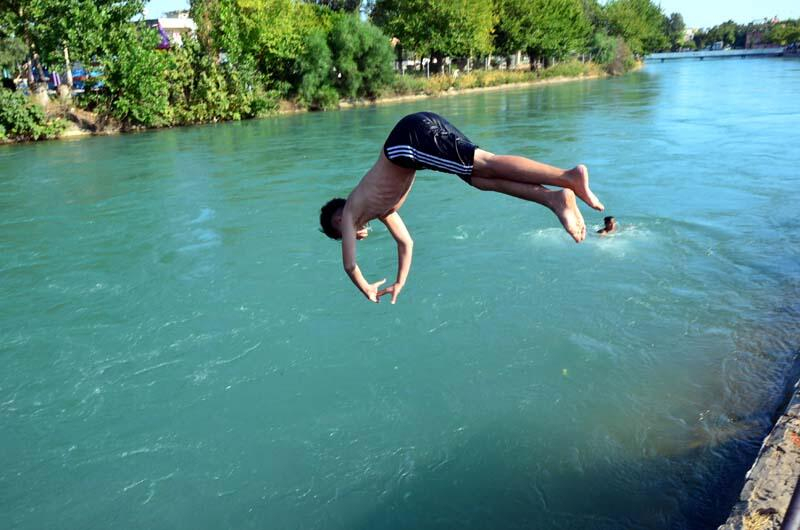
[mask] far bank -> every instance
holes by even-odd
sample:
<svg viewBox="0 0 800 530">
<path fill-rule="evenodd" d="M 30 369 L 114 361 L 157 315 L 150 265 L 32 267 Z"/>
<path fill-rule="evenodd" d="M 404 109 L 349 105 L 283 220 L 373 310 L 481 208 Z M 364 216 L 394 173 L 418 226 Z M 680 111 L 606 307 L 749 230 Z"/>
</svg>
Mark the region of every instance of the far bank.
<svg viewBox="0 0 800 530">
<path fill-rule="evenodd" d="M 348 99 L 338 99 L 330 104 L 313 107 L 305 106 L 294 100 L 276 100 L 273 107 L 253 117 L 260 118 L 289 113 L 336 110 L 437 97 L 443 97 L 485 91 L 509 89 L 602 78 L 610 75 L 601 66 L 591 62 L 570 61 L 535 71 L 509 70 L 478 70 L 460 75 L 442 75 L 423 77 L 413 75 L 397 76 L 395 82 L 376 98 Z M 75 138 L 96 135 L 105 135 L 239 120 L 196 120 L 185 123 L 146 127 L 139 125 L 126 125 L 104 114 L 76 106 L 73 100 L 61 98 L 50 99 L 44 105 L 33 102 L 34 98 L 13 93 L 13 102 L 20 107 L 18 114 L 26 114 L 25 123 L 31 133 L 13 138 L 0 136 L 0 143 L 5 144 L 42 140 Z"/>
</svg>

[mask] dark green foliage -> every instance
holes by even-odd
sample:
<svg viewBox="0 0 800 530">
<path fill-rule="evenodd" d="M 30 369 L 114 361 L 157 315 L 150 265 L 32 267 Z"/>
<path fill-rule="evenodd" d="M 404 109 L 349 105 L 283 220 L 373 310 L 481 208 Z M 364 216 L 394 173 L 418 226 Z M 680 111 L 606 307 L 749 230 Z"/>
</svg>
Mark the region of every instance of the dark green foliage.
<svg viewBox="0 0 800 530">
<path fill-rule="evenodd" d="M 794 43 L 800 42 L 800 19 L 789 19 L 773 25 L 769 28 L 765 37 L 766 41 L 772 43 L 784 46 Z"/>
<path fill-rule="evenodd" d="M 361 9 L 362 0 L 304 0 L 309 3 L 314 4 L 328 8 L 334 11 L 343 11 L 356 13 Z"/>
<path fill-rule="evenodd" d="M 758 23 L 750 23 L 746 25 L 738 25 L 731 20 L 715 26 L 706 31 L 697 32 L 694 37 L 694 42 L 697 48 L 705 48 L 719 42 L 726 46 L 737 48 L 745 48 L 748 34 L 760 34 L 760 44 L 769 44 L 777 46 L 785 46 L 800 41 L 800 19 L 789 19 L 775 23 L 766 21 Z"/>
<path fill-rule="evenodd" d="M 335 18 L 328 40 L 334 66 L 333 85 L 342 97 L 353 98 L 363 97 L 370 98 L 376 97 L 381 87 L 389 83 L 394 75 L 392 66 L 394 58 L 389 39 L 376 27 L 371 24 L 362 22 L 356 16 L 340 15 Z"/>
<path fill-rule="evenodd" d="M 465 57 L 475 54 L 489 53 L 492 49 L 492 33 L 495 21 L 493 3 L 489 0 L 376 0 L 372 12 L 372 19 L 388 36 L 398 38 L 405 48 L 425 56 L 442 57 L 446 56 Z"/>
<path fill-rule="evenodd" d="M 60 66 L 64 64 L 63 45 L 68 46 L 72 60 L 88 63 L 93 56 L 107 54 L 113 42 L 113 35 L 117 29 L 126 26 L 130 20 L 142 12 L 145 0 L 4 0 L 0 5 L 0 26 L 4 26 L 9 33 L 14 34 L 29 46 L 35 46 L 45 63 Z"/>
<path fill-rule="evenodd" d="M 666 33 L 667 19 L 658 6 L 650 0 L 610 0 L 605 7 L 605 17 L 609 35 L 622 37 L 635 55 L 643 55 L 651 52 L 668 48 L 669 42 Z"/>
<path fill-rule="evenodd" d="M 43 110 L 29 101 L 27 97 L 20 93 L 0 88 L 0 139 L 8 138 L 14 140 L 36 140 L 55 137 L 64 130 L 66 124 L 60 120 L 49 120 Z"/>
<path fill-rule="evenodd" d="M 340 98 L 375 98 L 383 87 L 391 83 L 394 76 L 392 65 L 394 57 L 388 38 L 374 25 L 363 22 L 353 15 L 345 14 L 335 14 L 330 17 L 330 31 L 326 34 L 321 28 L 309 34 L 306 39 L 304 51 L 297 61 L 295 66 L 299 79 L 297 94 L 299 103 L 309 107 L 323 109 L 335 107 Z"/>
<path fill-rule="evenodd" d="M 683 43 L 684 33 L 686 28 L 684 20 L 680 13 L 672 13 L 667 20 L 667 26 L 666 30 L 667 36 L 670 42 L 670 47 L 673 52 L 679 49 Z"/>
<path fill-rule="evenodd" d="M 337 91 L 332 85 L 331 77 L 333 66 L 331 51 L 328 45 L 326 34 L 321 29 L 310 34 L 307 38 L 305 52 L 297 63 L 300 74 L 300 83 L 298 91 L 299 101 L 302 105 L 315 109 L 323 109 L 335 107 L 338 103 L 339 97 Z"/>
<path fill-rule="evenodd" d="M 125 124 L 152 126 L 168 125 L 169 87 L 165 74 L 169 62 L 166 53 L 155 48 L 159 40 L 156 30 L 142 26 L 125 25 L 119 29 L 110 55 L 103 59 L 104 81 L 105 85 L 96 100 L 107 113 Z"/>
<path fill-rule="evenodd" d="M 734 21 L 730 20 L 722 24 L 713 27 L 707 34 L 708 43 L 710 44 L 715 42 L 722 41 L 724 46 L 734 46 L 737 40 L 737 33 L 739 33 L 739 27 Z M 744 31 L 741 31 L 742 35 L 744 35 Z"/>
<path fill-rule="evenodd" d="M 608 35 L 603 32 L 597 32 L 593 37 L 591 48 L 591 53 L 594 61 L 600 64 L 607 73 L 611 75 L 621 75 L 632 69 L 635 65 L 635 60 L 631 51 L 622 37 L 613 37 Z"/>
<path fill-rule="evenodd" d="M 546 64 L 552 59 L 560 60 L 572 53 L 578 53 L 585 50 L 591 30 L 587 13 L 587 8 L 581 0 L 498 0 L 499 20 L 495 34 L 495 44 L 501 53 L 510 54 L 522 49 L 531 57 L 532 68 L 540 60 Z"/>
<path fill-rule="evenodd" d="M 21 39 L 9 36 L 10 37 L 0 38 L 0 68 L 7 68 L 11 70 L 14 70 L 17 64 L 21 64 L 26 60 L 26 56 L 28 52 L 28 48 Z"/>
<path fill-rule="evenodd" d="M 434 92 L 451 84 L 450 78 L 426 82 L 394 75 L 395 50 L 390 46 L 390 37 L 407 54 L 432 58 L 431 73 L 440 69 L 444 58 L 463 59 L 525 51 L 535 64 L 561 61 L 589 51 L 613 74 L 624 72 L 632 65 L 631 49 L 638 54 L 675 43 L 683 27 L 679 13 L 666 18 L 653 0 L 611 0 L 604 5 L 597 0 L 255 0 L 190 0 L 191 14 L 198 26 L 197 39 L 186 39 L 182 49 L 157 50 L 158 35 L 141 22 L 145 0 L 1 0 L 0 5 L 0 64 L 10 66 L 25 59 L 26 50 L 38 51 L 47 70 L 64 72 L 64 46 L 69 48 L 71 60 L 103 69 L 102 83 L 76 102 L 129 126 L 165 126 L 254 117 L 274 110 L 281 98 L 293 99 L 302 106 L 323 109 L 337 106 L 341 98 L 373 98 L 386 93 Z M 478 86 L 498 79 L 476 75 L 474 79 L 461 76 L 457 83 Z M 785 40 L 794 36 L 794 26 L 773 30 L 774 39 Z M 563 75 L 579 69 L 573 64 L 541 75 Z M 375 24 L 363 21 L 357 13 L 369 11 Z M 12 135 L 10 126 L 3 124 L 3 134 Z"/>
</svg>

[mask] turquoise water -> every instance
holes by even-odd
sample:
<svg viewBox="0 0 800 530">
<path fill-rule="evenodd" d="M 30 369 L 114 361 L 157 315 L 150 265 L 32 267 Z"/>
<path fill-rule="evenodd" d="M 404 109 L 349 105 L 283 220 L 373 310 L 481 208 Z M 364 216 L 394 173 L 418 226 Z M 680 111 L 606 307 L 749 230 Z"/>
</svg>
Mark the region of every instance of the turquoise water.
<svg viewBox="0 0 800 530">
<path fill-rule="evenodd" d="M 766 60 L 657 63 L 623 78 L 439 98 L 379 107 L 120 136 L 0 148 L 0 366 L 0 527 L 17 529 L 194 528 L 356 529 L 391 528 L 709 528 L 723 521 L 795 372 L 792 367 L 800 342 L 800 243 L 797 214 L 800 61 Z M 471 189 L 454 176 L 422 172 L 402 213 L 416 244 L 409 283 L 395 306 L 365 302 L 342 271 L 339 248 L 317 231 L 318 207 L 332 195 L 345 195 L 374 160 L 387 133 L 403 114 L 423 109 L 442 113 L 488 151 L 525 155 L 560 166 L 587 163 L 595 191 L 623 226 L 619 234 L 574 245 L 549 212 L 537 205 Z M 396 252 L 386 229 L 373 222 L 374 233 L 359 246 L 359 264 L 369 280 L 394 277 Z M 599 228 L 603 214 L 583 209 L 590 227 Z"/>
</svg>

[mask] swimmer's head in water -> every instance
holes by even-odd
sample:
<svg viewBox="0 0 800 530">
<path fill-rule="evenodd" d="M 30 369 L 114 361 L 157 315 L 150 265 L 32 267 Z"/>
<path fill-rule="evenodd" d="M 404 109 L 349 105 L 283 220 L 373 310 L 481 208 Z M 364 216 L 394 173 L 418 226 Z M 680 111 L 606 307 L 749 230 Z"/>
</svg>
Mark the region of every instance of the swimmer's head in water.
<svg viewBox="0 0 800 530">
<path fill-rule="evenodd" d="M 616 219 L 612 216 L 608 216 L 604 218 L 605 228 L 607 229 L 614 228 L 616 224 Z"/>
<path fill-rule="evenodd" d="M 340 240 L 342 236 L 341 231 L 341 226 L 342 212 L 347 201 L 342 198 L 334 198 L 327 203 L 321 208 L 320 215 L 320 219 L 321 231 L 331 238 L 336 240 Z M 368 237 L 369 228 L 366 224 L 356 230 L 356 239 L 360 240 Z"/>
</svg>

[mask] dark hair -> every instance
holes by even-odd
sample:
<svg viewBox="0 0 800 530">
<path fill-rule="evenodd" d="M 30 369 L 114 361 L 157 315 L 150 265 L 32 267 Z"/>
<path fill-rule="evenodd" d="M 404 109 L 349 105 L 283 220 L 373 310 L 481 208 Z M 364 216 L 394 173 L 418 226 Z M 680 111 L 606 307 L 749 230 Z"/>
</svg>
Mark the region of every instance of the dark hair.
<svg viewBox="0 0 800 530">
<path fill-rule="evenodd" d="M 323 206 L 320 211 L 320 219 L 321 231 L 331 238 L 337 240 L 341 239 L 341 232 L 332 226 L 332 219 L 336 212 L 344 207 L 347 199 L 339 198 L 332 199 Z"/>
<path fill-rule="evenodd" d="M 612 216 L 607 216 L 604 218 L 604 222 L 607 223 L 610 221 L 616 219 Z"/>
</svg>

